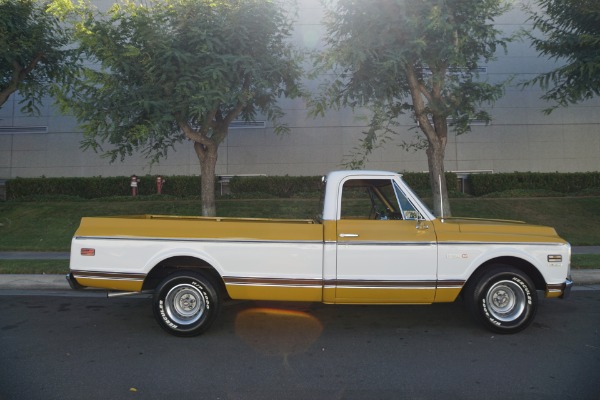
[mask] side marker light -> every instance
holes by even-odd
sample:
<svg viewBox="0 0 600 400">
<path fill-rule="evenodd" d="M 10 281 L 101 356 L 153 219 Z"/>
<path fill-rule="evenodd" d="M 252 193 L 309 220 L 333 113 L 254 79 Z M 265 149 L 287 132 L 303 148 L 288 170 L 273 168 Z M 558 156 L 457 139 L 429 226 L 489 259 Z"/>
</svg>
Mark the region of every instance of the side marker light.
<svg viewBox="0 0 600 400">
<path fill-rule="evenodd" d="M 558 263 L 562 262 L 562 255 L 548 255 L 547 259 L 549 263 Z"/>
<path fill-rule="evenodd" d="M 84 256 L 95 256 L 95 249 L 93 248 L 82 248 L 81 251 L 81 255 Z"/>
</svg>

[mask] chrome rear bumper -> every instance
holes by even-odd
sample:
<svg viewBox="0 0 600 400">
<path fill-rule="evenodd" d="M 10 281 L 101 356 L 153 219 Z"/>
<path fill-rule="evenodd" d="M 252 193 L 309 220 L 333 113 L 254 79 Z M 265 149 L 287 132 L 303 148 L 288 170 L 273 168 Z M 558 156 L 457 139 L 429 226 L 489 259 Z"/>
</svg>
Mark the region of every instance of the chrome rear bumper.
<svg viewBox="0 0 600 400">
<path fill-rule="evenodd" d="M 78 290 L 84 289 L 85 287 L 78 283 L 76 279 L 74 277 L 72 273 L 70 273 L 66 275 L 66 279 L 68 282 L 71 289 Z"/>
</svg>

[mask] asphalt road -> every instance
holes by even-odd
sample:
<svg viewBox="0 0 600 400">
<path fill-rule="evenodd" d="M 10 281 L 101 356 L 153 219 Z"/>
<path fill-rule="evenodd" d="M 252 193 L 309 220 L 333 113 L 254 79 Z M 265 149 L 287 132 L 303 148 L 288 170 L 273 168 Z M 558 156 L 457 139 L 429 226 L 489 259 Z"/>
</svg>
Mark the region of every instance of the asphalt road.
<svg viewBox="0 0 600 400">
<path fill-rule="evenodd" d="M 542 300 L 535 323 L 523 333 L 506 336 L 489 333 L 471 321 L 461 303 L 429 306 L 333 306 L 317 304 L 234 302 L 227 304 L 209 332 L 197 338 L 177 338 L 164 333 L 154 321 L 148 298 L 71 297 L 65 292 L 0 292 L 0 399 L 385 399 L 598 399 L 600 391 L 600 290 L 578 289 L 569 300 Z"/>
</svg>

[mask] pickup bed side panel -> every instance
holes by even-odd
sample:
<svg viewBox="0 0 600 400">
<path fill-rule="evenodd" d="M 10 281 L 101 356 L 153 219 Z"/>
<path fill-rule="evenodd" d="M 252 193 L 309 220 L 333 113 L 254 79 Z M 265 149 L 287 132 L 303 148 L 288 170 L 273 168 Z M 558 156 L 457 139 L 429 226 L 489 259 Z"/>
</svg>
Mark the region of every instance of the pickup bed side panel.
<svg viewBox="0 0 600 400">
<path fill-rule="evenodd" d="M 250 221 L 180 220 L 173 226 L 160 219 L 140 218 L 85 218 L 72 243 L 71 269 L 78 282 L 84 286 L 103 287 L 109 289 L 139 291 L 146 276 L 157 264 L 166 259 L 177 256 L 195 257 L 208 263 L 221 275 L 230 296 L 234 299 L 321 301 L 323 284 L 323 225 L 301 221 Z M 82 248 L 96 249 L 93 256 L 82 255 Z M 205 237 L 216 232 L 225 236 L 227 231 L 227 237 Z M 216 230 L 214 224 L 221 224 Z"/>
</svg>

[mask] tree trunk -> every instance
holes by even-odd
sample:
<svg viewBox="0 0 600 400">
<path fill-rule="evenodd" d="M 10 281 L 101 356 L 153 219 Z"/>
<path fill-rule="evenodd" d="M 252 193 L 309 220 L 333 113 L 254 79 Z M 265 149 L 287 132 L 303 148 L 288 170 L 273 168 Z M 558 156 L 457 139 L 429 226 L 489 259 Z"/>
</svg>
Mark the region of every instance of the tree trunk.
<svg viewBox="0 0 600 400">
<path fill-rule="evenodd" d="M 443 104 L 441 97 L 442 87 L 441 83 L 444 81 L 445 69 L 437 70 L 438 79 L 433 79 L 434 84 L 431 93 L 428 92 L 426 87 L 419 82 L 414 67 L 407 67 L 407 78 L 413 103 L 415 117 L 419 124 L 421 130 L 428 140 L 428 147 L 426 151 L 428 161 L 429 173 L 433 198 L 434 215 L 442 217 L 447 217 L 451 216 L 450 207 L 445 176 L 444 161 L 448 129 L 446 115 L 437 113 L 432 114 L 433 124 L 428 120 L 429 107 L 425 103 L 424 98 L 428 100 L 429 104 L 433 103 L 438 104 Z"/>
<path fill-rule="evenodd" d="M 447 184 L 445 176 L 444 160 L 445 154 L 445 141 L 440 139 L 441 140 L 430 140 L 426 152 L 428 160 L 429 173 L 433 198 L 433 204 L 434 214 L 439 217 L 451 217 L 451 211 L 448 197 Z"/>
<path fill-rule="evenodd" d="M 209 145 L 203 145 L 197 142 L 194 143 L 194 148 L 200 162 L 201 170 L 201 191 L 202 215 L 212 217 L 216 216 L 215 189 L 215 174 L 218 155 L 218 145 L 211 144 Z"/>
</svg>

